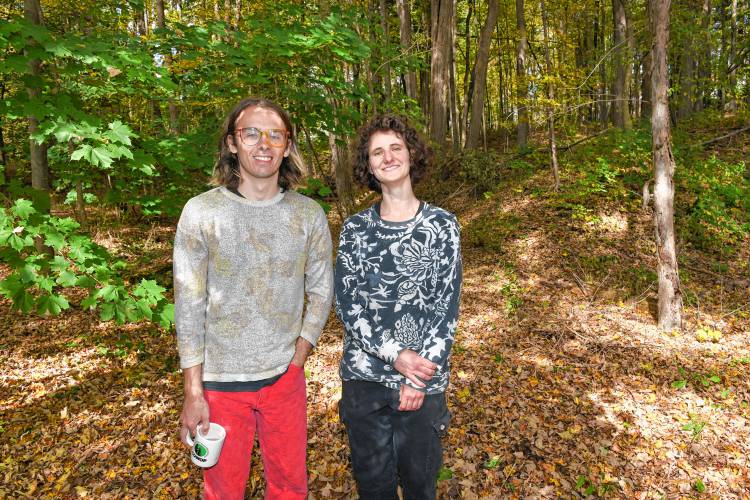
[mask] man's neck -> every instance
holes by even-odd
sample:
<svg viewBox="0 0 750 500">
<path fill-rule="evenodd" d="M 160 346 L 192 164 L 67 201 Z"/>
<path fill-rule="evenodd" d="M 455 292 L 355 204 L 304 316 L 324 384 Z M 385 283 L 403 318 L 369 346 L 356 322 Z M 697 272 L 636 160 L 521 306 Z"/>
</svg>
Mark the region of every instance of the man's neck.
<svg viewBox="0 0 750 500">
<path fill-rule="evenodd" d="M 237 189 L 240 194 L 247 199 L 253 201 L 263 201 L 268 200 L 276 196 L 280 190 L 278 183 L 278 177 L 274 176 L 273 178 L 263 179 L 258 179 L 254 178 L 250 180 L 246 179 L 242 179 Z"/>
</svg>

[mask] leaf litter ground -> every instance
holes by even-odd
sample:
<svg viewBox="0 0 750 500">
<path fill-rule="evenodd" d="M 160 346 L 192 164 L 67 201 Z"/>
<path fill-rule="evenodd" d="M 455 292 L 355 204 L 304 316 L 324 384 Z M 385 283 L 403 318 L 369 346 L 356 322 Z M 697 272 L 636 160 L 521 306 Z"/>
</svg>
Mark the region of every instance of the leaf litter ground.
<svg viewBox="0 0 750 500">
<path fill-rule="evenodd" d="M 711 257 L 686 249 L 683 283 L 694 301 L 686 310 L 686 327 L 682 333 L 661 334 L 654 326 L 655 285 L 644 271 L 655 266 L 650 215 L 603 206 L 598 218 L 575 220 L 548 201 L 546 173 L 536 172 L 479 201 L 458 190 L 448 196 L 432 193 L 436 202 L 457 213 L 463 226 L 465 276 L 460 324 L 454 351 L 448 400 L 453 416 L 438 487 L 440 498 L 543 498 L 597 496 L 616 498 L 692 498 L 750 498 L 750 385 L 750 322 L 748 314 L 748 241 L 720 272 L 714 272 Z M 9 302 L 3 300 L 0 348 L 0 498 L 199 498 L 202 477 L 176 436 L 182 396 L 173 335 L 146 324 L 119 326 L 99 321 L 96 314 L 75 308 L 59 317 L 26 317 L 10 310 Z M 336 411 L 341 389 L 337 373 L 341 332 L 339 322 L 332 317 L 307 368 L 309 412 L 309 468 L 311 498 L 356 498 L 344 432 Z M 159 275 L 164 283 L 170 279 L 171 224 L 101 230 L 96 239 L 136 265 L 138 277 Z M 263 498 L 262 468 L 256 448 L 247 498 Z"/>
</svg>

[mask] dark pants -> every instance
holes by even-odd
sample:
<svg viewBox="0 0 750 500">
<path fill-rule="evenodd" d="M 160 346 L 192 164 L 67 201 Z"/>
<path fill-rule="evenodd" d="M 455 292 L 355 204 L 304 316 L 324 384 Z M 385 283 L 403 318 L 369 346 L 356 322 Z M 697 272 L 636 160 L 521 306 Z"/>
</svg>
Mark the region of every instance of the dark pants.
<svg viewBox="0 0 750 500">
<path fill-rule="evenodd" d="M 405 500 L 435 499 L 436 494 L 436 480 L 442 461 L 441 437 L 447 433 L 450 417 L 444 394 L 426 395 L 422 407 L 415 411 L 399 411 L 399 392 L 374 382 L 354 381 L 344 381 L 340 406 L 341 421 L 346 425 L 351 452 L 351 462 L 361 500 L 398 500 L 397 488 L 400 481 Z"/>
</svg>

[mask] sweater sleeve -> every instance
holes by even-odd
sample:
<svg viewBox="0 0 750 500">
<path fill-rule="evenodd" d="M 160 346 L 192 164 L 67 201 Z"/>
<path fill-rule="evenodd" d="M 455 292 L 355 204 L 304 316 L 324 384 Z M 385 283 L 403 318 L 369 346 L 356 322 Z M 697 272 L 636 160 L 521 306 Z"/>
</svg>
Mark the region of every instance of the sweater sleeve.
<svg viewBox="0 0 750 500">
<path fill-rule="evenodd" d="M 207 246 L 201 232 L 196 210 L 192 210 L 190 201 L 183 210 L 176 231 L 173 254 L 173 269 L 177 344 L 181 368 L 187 368 L 204 363 L 205 322 L 206 318 L 208 254 Z"/>
<path fill-rule="evenodd" d="M 331 257 L 332 251 L 331 235 L 325 214 L 321 207 L 317 207 L 316 213 L 307 249 L 307 255 L 305 267 L 305 291 L 307 298 L 307 303 L 300 336 L 315 345 L 327 321 L 333 295 L 333 278 Z"/>
<path fill-rule="evenodd" d="M 378 327 L 376 319 L 378 312 L 375 308 L 375 318 L 368 307 L 364 266 L 361 257 L 360 247 L 364 242 L 358 241 L 360 237 L 357 233 L 355 224 L 347 220 L 342 228 L 336 261 L 335 278 L 335 300 L 336 312 L 348 335 L 368 353 L 383 360 L 389 364 L 393 364 L 398 356 L 399 352 L 407 347 L 388 335 L 384 335 L 384 330 Z"/>
<path fill-rule="evenodd" d="M 449 358 L 454 340 L 458 321 L 460 296 L 462 280 L 462 261 L 460 249 L 460 230 L 457 222 L 453 216 L 447 218 L 441 232 L 439 252 L 441 256 L 437 278 L 437 286 L 434 298 L 434 307 L 432 311 L 432 315 L 428 320 L 428 330 L 420 355 L 439 365 L 434 379 L 427 382 L 427 388 L 443 379 L 442 374 L 447 374 L 449 367 Z M 408 384 L 414 386 L 408 380 Z"/>
</svg>

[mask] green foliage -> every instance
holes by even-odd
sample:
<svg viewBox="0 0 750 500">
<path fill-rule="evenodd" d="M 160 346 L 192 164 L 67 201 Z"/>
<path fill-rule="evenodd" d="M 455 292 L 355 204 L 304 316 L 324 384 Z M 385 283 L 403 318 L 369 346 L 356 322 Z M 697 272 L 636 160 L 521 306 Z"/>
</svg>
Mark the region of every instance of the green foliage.
<svg viewBox="0 0 750 500">
<path fill-rule="evenodd" d="M 689 414 L 690 420 L 686 424 L 682 426 L 682 430 L 690 431 L 693 439 L 695 439 L 700 435 L 704 428 L 707 423 L 699 418 L 697 415 L 691 413 Z"/>
<path fill-rule="evenodd" d="M 680 366 L 679 370 L 680 378 L 672 382 L 671 386 L 676 389 L 682 389 L 686 387 L 690 381 L 696 389 L 704 388 L 708 388 L 715 384 L 720 384 L 722 380 L 717 374 L 713 373 L 704 374 L 696 372 L 690 373 Z"/>
<path fill-rule="evenodd" d="M 598 485 L 591 479 L 584 475 L 579 475 L 576 482 L 576 488 L 585 495 L 590 496 L 588 495 L 604 496 L 609 493 L 614 491 L 618 488 L 615 483 L 604 481 Z"/>
<path fill-rule="evenodd" d="M 0 209 L 0 260 L 11 268 L 10 274 L 0 282 L 0 293 L 12 300 L 14 309 L 29 313 L 57 315 L 71 306 L 63 290 L 68 289 L 85 289 L 88 293 L 80 307 L 99 308 L 101 320 L 108 321 L 113 319 L 119 324 L 148 319 L 167 329 L 172 326 L 174 310 L 164 295 L 165 289 L 152 280 L 145 279 L 133 286 L 126 284 L 118 272 L 125 267 L 123 262 L 113 259 L 104 248 L 95 244 L 86 236 L 78 232 L 79 224 L 70 218 L 61 218 L 39 213 L 28 199 L 18 199 L 10 209 Z M 48 249 L 36 250 L 40 242 Z"/>
<path fill-rule="evenodd" d="M 324 200 L 331 200 L 333 193 L 331 188 L 327 186 L 324 182 L 316 178 L 307 179 L 306 185 L 298 188 L 297 191 L 315 200 L 319 203 L 326 213 L 330 212 L 331 205 Z"/>
<path fill-rule="evenodd" d="M 682 233 L 682 236 L 702 250 L 716 251 L 726 249 L 736 249 L 750 231 L 750 175 L 744 162 L 730 163 L 720 160 L 714 156 L 704 161 L 699 161 L 684 167 L 682 174 L 679 168 L 675 176 L 691 201 Z"/>
<path fill-rule="evenodd" d="M 462 229 L 462 238 L 468 245 L 476 247 L 481 247 L 493 252 L 502 253 L 507 245 L 507 241 L 511 238 L 517 238 L 521 222 L 520 218 L 512 214 L 506 213 L 494 214 L 496 213 L 487 213 L 480 216 Z"/>
</svg>

